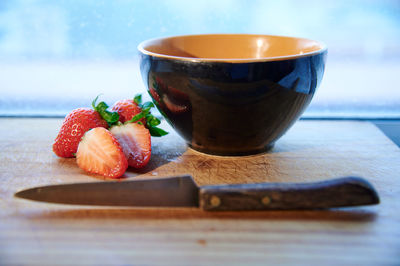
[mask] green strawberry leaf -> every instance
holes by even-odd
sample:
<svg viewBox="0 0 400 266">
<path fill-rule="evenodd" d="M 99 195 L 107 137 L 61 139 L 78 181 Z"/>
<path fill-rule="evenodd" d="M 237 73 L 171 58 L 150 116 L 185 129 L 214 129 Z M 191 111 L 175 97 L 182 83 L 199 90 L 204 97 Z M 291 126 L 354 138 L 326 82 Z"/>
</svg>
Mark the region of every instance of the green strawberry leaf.
<svg viewBox="0 0 400 266">
<path fill-rule="evenodd" d="M 136 122 L 145 117 L 145 113 L 143 112 L 139 112 L 141 113 L 136 114 L 132 119 L 124 123 L 132 123 Z"/>
<path fill-rule="evenodd" d="M 156 137 L 160 137 L 168 134 L 168 132 L 167 132 L 162 129 L 157 127 L 161 122 L 158 118 L 151 114 L 151 108 L 155 107 L 155 105 L 151 102 L 146 102 L 142 104 L 142 96 L 141 94 L 137 94 L 134 98 L 133 100 L 138 106 L 141 110 L 141 112 L 137 114 L 130 120 L 124 123 L 134 123 L 136 122 L 140 124 L 143 124 L 140 120 L 144 118 L 145 120 L 145 125 L 149 130 L 151 136 Z"/>
<path fill-rule="evenodd" d="M 156 127 L 150 127 L 148 128 L 151 135 L 151 136 L 156 137 L 160 137 L 168 134 L 169 133 L 160 128 Z"/>
<path fill-rule="evenodd" d="M 109 126 L 113 125 L 117 123 L 119 119 L 119 114 L 116 112 L 111 112 L 107 110 L 110 107 L 103 101 L 96 105 L 96 103 L 100 95 L 98 95 L 92 102 L 92 106 L 94 110 L 98 112 L 103 119 L 109 124 Z"/>
<path fill-rule="evenodd" d="M 141 106 L 142 100 L 142 95 L 141 94 L 137 94 L 136 96 L 135 94 L 134 101 L 138 106 Z"/>
<path fill-rule="evenodd" d="M 153 127 L 157 126 L 162 122 L 159 119 L 154 116 L 150 114 L 146 115 L 146 120 L 149 127 Z"/>
<path fill-rule="evenodd" d="M 154 105 L 152 102 L 146 102 L 140 106 L 142 107 L 140 108 L 145 109 L 150 108 L 150 109 L 155 106 Z"/>
</svg>

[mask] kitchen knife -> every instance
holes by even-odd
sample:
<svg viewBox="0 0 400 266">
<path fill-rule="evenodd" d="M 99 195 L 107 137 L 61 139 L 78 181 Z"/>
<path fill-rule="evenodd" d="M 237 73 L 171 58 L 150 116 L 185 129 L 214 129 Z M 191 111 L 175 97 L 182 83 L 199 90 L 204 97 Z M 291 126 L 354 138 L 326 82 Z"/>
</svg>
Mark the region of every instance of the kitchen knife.
<svg viewBox="0 0 400 266">
<path fill-rule="evenodd" d="M 45 186 L 27 189 L 16 193 L 16 197 L 38 201 L 54 203 L 87 205 L 110 206 L 159 207 L 197 207 L 209 211 L 268 210 L 278 209 L 282 210 L 295 209 L 318 209 L 378 204 L 380 199 L 373 186 L 365 179 L 358 177 L 346 177 L 308 183 L 264 183 L 198 186 L 190 175 L 184 175 L 174 177 L 143 179 L 115 182 L 116 181 L 65 184 Z"/>
</svg>

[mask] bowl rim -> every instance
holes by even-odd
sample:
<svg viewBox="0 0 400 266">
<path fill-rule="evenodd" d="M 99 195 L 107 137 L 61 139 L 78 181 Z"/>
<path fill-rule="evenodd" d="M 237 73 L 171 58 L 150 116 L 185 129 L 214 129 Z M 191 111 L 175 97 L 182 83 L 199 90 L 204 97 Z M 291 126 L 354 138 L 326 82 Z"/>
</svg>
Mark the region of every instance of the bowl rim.
<svg viewBox="0 0 400 266">
<path fill-rule="evenodd" d="M 278 61 L 294 59 L 311 56 L 324 53 L 328 50 L 327 45 L 323 42 L 311 39 L 299 37 L 280 35 L 256 34 L 236 34 L 224 33 L 222 34 L 215 33 L 211 34 L 198 34 L 178 35 L 155 38 L 149 39 L 141 42 L 137 47 L 140 53 L 151 56 L 159 58 L 171 59 L 180 61 L 201 62 L 211 62 L 234 63 L 244 63 Z M 168 39 L 175 38 L 201 36 L 218 36 L 216 35 L 235 36 L 257 36 L 279 38 L 301 39 L 302 40 L 315 42 L 319 44 L 321 48 L 317 50 L 311 52 L 299 54 L 280 56 L 267 57 L 257 58 L 230 58 L 232 59 L 224 58 L 199 58 L 176 56 L 152 52 L 147 50 L 144 48 L 148 43 Z"/>
</svg>

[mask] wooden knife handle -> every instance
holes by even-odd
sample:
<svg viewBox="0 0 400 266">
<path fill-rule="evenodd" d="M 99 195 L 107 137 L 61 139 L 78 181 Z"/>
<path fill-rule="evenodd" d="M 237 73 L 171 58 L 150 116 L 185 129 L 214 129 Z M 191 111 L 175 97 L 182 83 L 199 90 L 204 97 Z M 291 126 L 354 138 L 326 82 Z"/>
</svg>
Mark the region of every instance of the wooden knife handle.
<svg viewBox="0 0 400 266">
<path fill-rule="evenodd" d="M 310 183 L 266 183 L 252 184 L 204 186 L 200 188 L 199 193 L 200 208 L 210 211 L 217 210 L 233 211 L 234 210 L 269 210 L 278 209 L 282 210 L 295 209 L 316 209 L 338 207 L 379 204 L 379 199 L 378 194 L 370 183 L 365 179 L 358 177 L 345 177 Z"/>
</svg>

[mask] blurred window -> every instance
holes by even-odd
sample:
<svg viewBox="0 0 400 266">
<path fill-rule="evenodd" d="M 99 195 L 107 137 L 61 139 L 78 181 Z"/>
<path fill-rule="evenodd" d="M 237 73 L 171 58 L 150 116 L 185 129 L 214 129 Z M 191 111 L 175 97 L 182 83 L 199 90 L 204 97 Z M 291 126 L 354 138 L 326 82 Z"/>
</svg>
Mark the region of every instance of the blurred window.
<svg viewBox="0 0 400 266">
<path fill-rule="evenodd" d="M 209 33 L 251 33 L 296 36 L 320 40 L 328 44 L 329 52 L 325 76 L 313 100 L 303 117 L 332 118 L 400 118 L 400 2 L 380 0 L 295 1 L 237 0 L 159 1 L 153 0 L 117 1 L 85 0 L 0 0 L 0 115 L 19 116 L 55 116 L 64 115 L 73 108 L 89 105 L 92 99 L 102 92 L 104 100 L 110 103 L 118 99 L 132 97 L 136 93 L 144 91 L 138 67 L 136 46 L 142 41 L 151 38 L 175 35 Z"/>
</svg>

